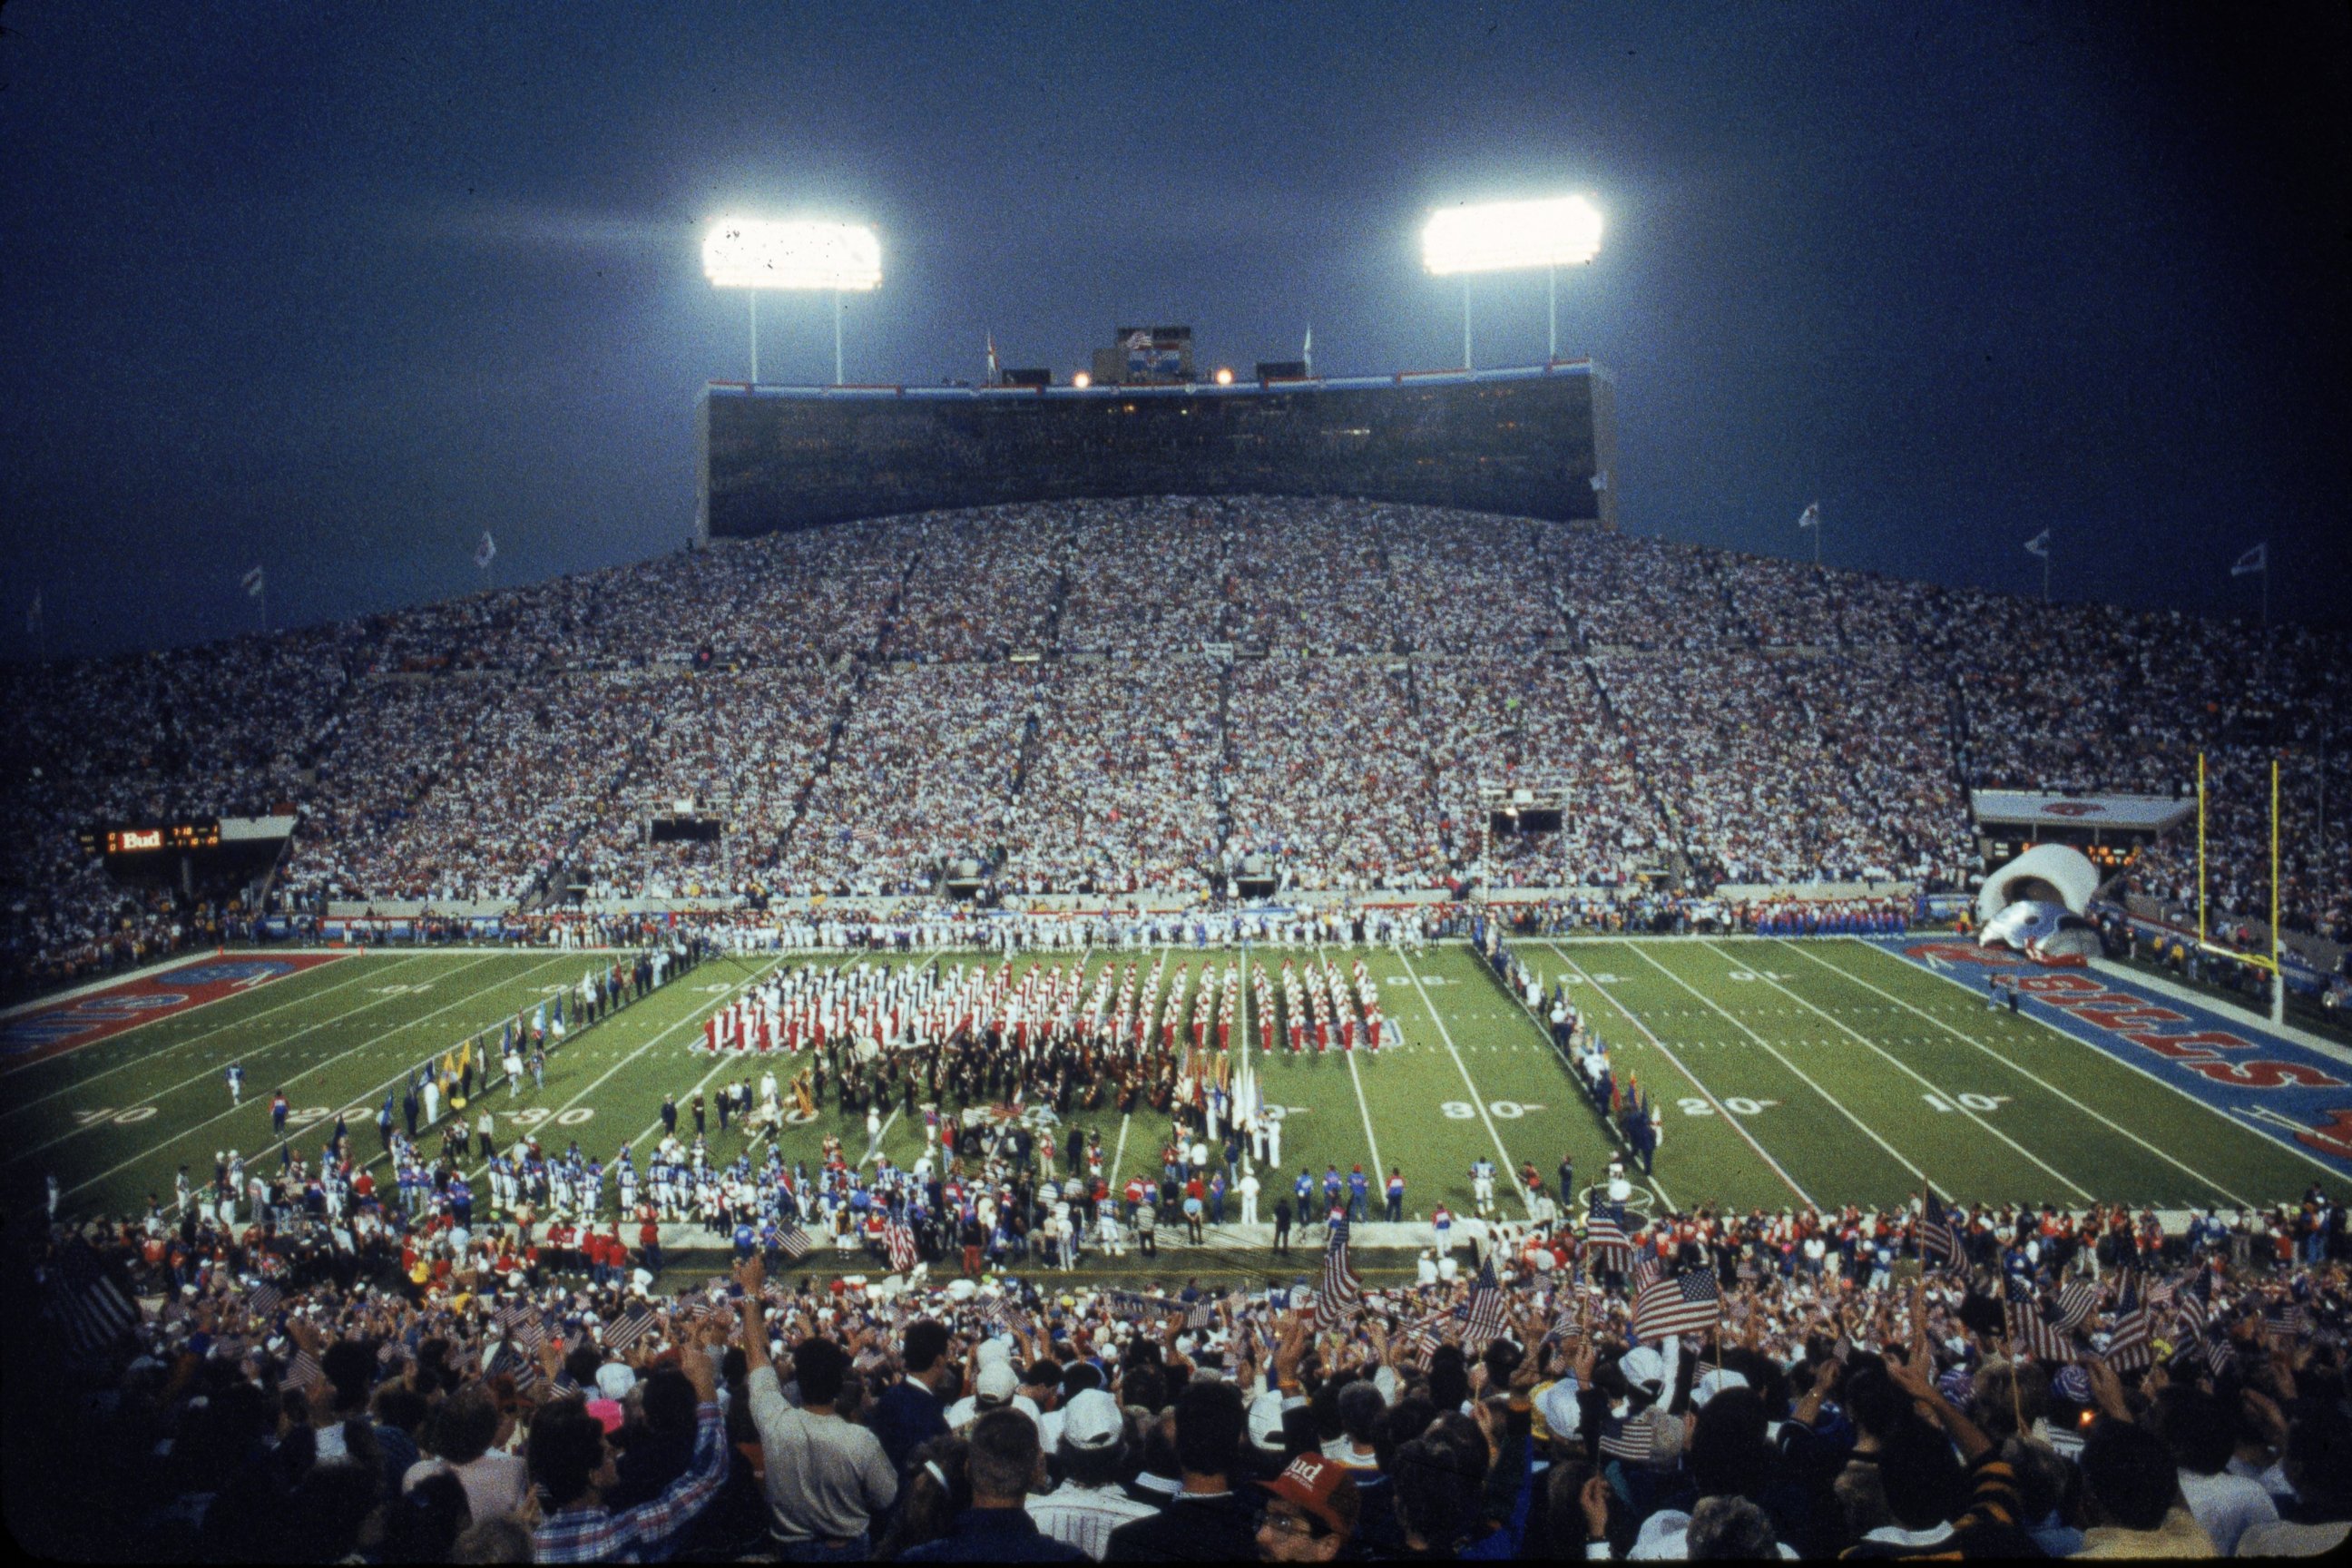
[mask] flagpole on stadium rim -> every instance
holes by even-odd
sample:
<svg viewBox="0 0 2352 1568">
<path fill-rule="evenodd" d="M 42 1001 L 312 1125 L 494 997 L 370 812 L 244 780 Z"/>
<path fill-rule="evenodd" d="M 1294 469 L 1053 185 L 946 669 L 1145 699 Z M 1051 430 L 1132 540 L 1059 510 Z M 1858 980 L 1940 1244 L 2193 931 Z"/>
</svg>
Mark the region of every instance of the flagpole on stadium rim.
<svg viewBox="0 0 2352 1568">
<path fill-rule="evenodd" d="M 2283 1027 L 2285 1022 L 2285 983 L 2282 959 L 2283 952 L 2280 930 L 2280 832 L 2279 815 L 2280 763 L 2274 755 L 2271 771 L 2271 900 L 2270 924 L 2272 966 L 2273 980 L 2272 1019 L 2273 1026 Z"/>
<path fill-rule="evenodd" d="M 1470 279 L 1465 273 L 1463 285 L 1464 365 L 1465 371 L 1473 368 L 1471 324 Z"/>
<path fill-rule="evenodd" d="M 834 293 L 834 316 L 835 359 L 835 385 L 845 384 L 843 350 L 843 331 L 844 295 L 837 289 Z"/>
<path fill-rule="evenodd" d="M 2207 869 L 2206 866 L 2207 769 L 2205 753 L 2200 750 L 2198 758 L 2197 792 L 2198 943 L 2200 953 L 2207 940 Z"/>
<path fill-rule="evenodd" d="M 750 313 L 751 383 L 756 384 L 759 379 L 759 325 L 757 307 L 759 290 L 755 288 L 745 290 L 749 299 Z"/>
</svg>

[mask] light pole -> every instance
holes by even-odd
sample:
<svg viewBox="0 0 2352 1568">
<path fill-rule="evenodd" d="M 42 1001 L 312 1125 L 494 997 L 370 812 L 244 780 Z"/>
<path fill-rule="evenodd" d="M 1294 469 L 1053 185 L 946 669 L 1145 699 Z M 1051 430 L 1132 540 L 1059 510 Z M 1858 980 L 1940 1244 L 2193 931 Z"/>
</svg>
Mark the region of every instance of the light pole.
<svg viewBox="0 0 2352 1568">
<path fill-rule="evenodd" d="M 1574 195 L 1539 200 L 1455 205 L 1433 212 L 1423 232 L 1424 268 L 1432 276 L 1463 276 L 1464 367 L 1473 365 L 1469 274 L 1543 268 L 1548 273 L 1548 361 L 1558 360 L 1557 273 L 1559 266 L 1589 263 L 1598 252 L 1603 225 L 1600 213 L 1585 196 Z"/>
<path fill-rule="evenodd" d="M 767 289 L 830 292 L 833 297 L 835 385 L 844 383 L 843 322 L 845 293 L 873 291 L 881 282 L 881 256 L 878 237 L 869 226 L 821 220 L 753 220 L 727 217 L 715 224 L 704 240 L 703 258 L 706 275 L 715 287 L 744 289 L 751 294 L 750 311 L 752 382 L 759 381 L 757 294 Z"/>
</svg>

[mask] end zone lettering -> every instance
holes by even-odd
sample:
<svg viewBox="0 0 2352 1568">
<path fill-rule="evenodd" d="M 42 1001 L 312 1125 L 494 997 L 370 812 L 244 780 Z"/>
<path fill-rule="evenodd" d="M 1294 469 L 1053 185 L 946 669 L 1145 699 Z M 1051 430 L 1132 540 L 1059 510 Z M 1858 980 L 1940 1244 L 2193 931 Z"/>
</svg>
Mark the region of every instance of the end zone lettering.
<svg viewBox="0 0 2352 1568">
<path fill-rule="evenodd" d="M 0 1025 L 0 1072 L 12 1071 L 142 1026 L 340 959 L 341 954 L 292 954 L 252 957 L 229 956 L 205 960 L 21 1014 Z"/>
</svg>

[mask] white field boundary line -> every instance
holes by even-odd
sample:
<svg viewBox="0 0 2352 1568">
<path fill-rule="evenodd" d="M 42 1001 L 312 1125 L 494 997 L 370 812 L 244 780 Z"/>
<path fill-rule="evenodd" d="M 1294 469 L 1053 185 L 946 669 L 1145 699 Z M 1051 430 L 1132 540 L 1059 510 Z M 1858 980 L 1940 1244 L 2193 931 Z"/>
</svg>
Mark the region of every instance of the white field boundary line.
<svg viewBox="0 0 2352 1568">
<path fill-rule="evenodd" d="M 0 1114 L 0 1119 L 39 1106 L 64 1095 L 77 1092 L 110 1075 L 135 1066 L 151 1066 L 171 1053 L 199 1043 L 226 1031 L 244 1027 L 277 1013 L 314 1001 L 369 979 L 382 977 L 387 968 L 379 968 L 373 973 L 367 973 L 367 966 L 362 965 L 359 972 L 348 979 L 258 1011 L 226 1024 L 218 1025 L 181 1040 L 159 1047 L 153 1051 L 91 1072 L 75 1081 L 34 1098 L 15 1102 Z M 82 1050 L 129 1039 L 141 1029 L 169 1021 L 173 1017 L 182 1017 L 214 1004 L 207 1002 L 164 1017 L 146 1021 L 134 1027 L 72 1049 L 44 1060 L 59 1060 L 72 1056 Z M 252 1055 L 258 1054 L 302 1037 L 298 1033 L 259 1047 Z M 202 1077 L 210 1076 L 211 1068 L 178 1084 L 175 1089 Z M 25 1063 L 11 1071 L 39 1064 Z M 311 973 L 326 973 L 328 970 L 322 966 Z M 349 1016 L 346 1012 L 329 1024 Z M 219 997 L 213 1001 L 226 1001 L 229 997 Z M 406 956 L 394 963 L 407 962 Z M 288 978 L 300 978 L 298 974 Z M 379 1001 L 392 999 L 386 996 Z"/>
<path fill-rule="evenodd" d="M 1553 952 L 1576 977 L 1624 1017 L 1698 1092 L 1714 1110 L 1716 1116 L 1731 1128 L 1809 1209 L 1819 1210 L 1819 1205 L 1767 1150 L 1741 1119 L 1733 1114 L 1629 1006 L 1590 976 L 1567 952 L 1553 945 Z M 1670 1210 L 1674 1205 L 1662 1188 L 1657 1189 Z M 1658 1187 L 1654 1175 L 1648 1179 L 1652 1187 Z"/>
<path fill-rule="evenodd" d="M 1971 1121 L 2075 1193 L 2086 1202 L 2095 1202 L 2093 1193 L 2030 1151 L 1962 1103 L 1956 1093 L 1946 1090 L 1832 1014 L 1808 1000 L 1759 970 L 1753 973 L 1769 987 L 1790 999 L 1871 1050 L 1945 1101 Z M 1706 947 L 1735 968 L 1744 968 L 1744 962 L 1712 942 Z"/>
<path fill-rule="evenodd" d="M 517 974 L 510 975 L 380 1034 L 330 1058 L 312 1065 L 279 1081 L 286 1084 L 297 1081 L 359 1052 L 425 1024 L 442 1014 L 470 1004 L 503 987 L 528 981 L 556 960 L 546 960 Z M 171 1136 L 111 1168 L 68 1190 L 67 1197 L 78 1194 L 129 1167 L 148 1159 L 225 1119 L 238 1113 L 243 1107 L 235 1107 Z M 373 1102 L 374 1089 L 345 1100 L 346 1106 Z M 404 1072 L 374 1086 L 378 1090 L 404 1080 Z M 484 961 L 498 954 L 487 954 Z"/>
<path fill-rule="evenodd" d="M 1421 997 L 1472 1098 L 1472 1103 L 1487 1130 L 1500 1157 L 1498 1175 L 1507 1179 L 1525 1207 L 1531 1221 L 1537 1216 L 1533 1201 L 1515 1174 L 1517 1170 L 1487 1110 L 1486 1104 L 1470 1074 L 1443 1019 L 1402 946 L 1392 944 L 1391 951 L 1402 965 Z"/>
<path fill-rule="evenodd" d="M 722 994 L 704 994 L 709 998 L 656 1033 L 607 1068 L 604 1071 L 533 1126 L 551 1124 L 653 1047 L 683 1028 L 703 1022 L 730 998 L 754 988 L 785 963 L 785 956 L 782 954 Z M 734 1053 L 719 1053 L 709 1070 L 687 1092 L 688 1100 L 735 1062 Z M 488 1161 L 480 1161 L 462 1173 L 469 1186 L 488 1171 Z M 634 1148 L 663 1125 L 658 1114 L 646 1128 L 625 1145 Z M 385 1159 L 388 1152 L 380 1152 L 366 1163 L 370 1167 Z"/>
<path fill-rule="evenodd" d="M 236 1058 L 239 1062 L 296 1042 L 331 1027 L 362 1012 L 397 999 L 392 995 L 385 995 L 348 1009 L 319 1023 L 269 1042 L 253 1052 L 244 1053 Z M 158 1101 L 169 1095 L 175 1094 L 192 1085 L 215 1079 L 225 1072 L 225 1068 L 214 1063 L 127 1106 L 117 1108 L 121 1110 L 135 1109 Z M 8 1156 L 7 1164 L 15 1164 L 97 1128 L 115 1124 L 109 1119 L 74 1125 L 55 1138 L 19 1150 Z M 94 1074 L 82 1084 L 58 1090 L 38 1100 L 25 1102 L 24 1108 L 28 1108 L 85 1086 L 104 1074 Z M 268 1011 L 281 1011 L 286 1006 L 297 1005 L 325 993 L 316 993 Z M 461 973 L 488 961 L 487 957 L 458 967 L 451 973 Z M 137 1062 L 120 1064 L 124 1067 L 142 1064 L 156 1058 L 149 1058 Z M 232 1105 L 232 1113 L 240 1107 Z M 226 1028 L 238 1026 L 231 1025 L 220 1026 Z M 294 1080 L 290 1078 L 279 1081 L 289 1082 Z M 293 1078 L 304 1076 L 299 1071 Z M 121 1070 L 119 1067 L 106 1071 Z M 221 1032 L 217 1029 L 208 1033 Z"/>
<path fill-rule="evenodd" d="M 1355 1059 L 1357 1053 L 1350 1048 L 1341 1052 L 1347 1058 L 1347 1063 L 1373 1163 L 1372 1182 L 1384 1184 L 1387 1166 L 1382 1163 L 1368 1100 L 1362 1089 L 1360 1073 Z M 1324 945 L 1318 942 L 1313 947 L 1318 963 L 1328 962 Z"/>
<path fill-rule="evenodd" d="M 2251 1209 L 2256 1207 L 2218 1183 L 2087 1105 L 2042 1080 L 2025 1067 L 1949 1024 L 1889 993 L 1879 990 L 1879 994 L 1998 1060 L 2073 1103 L 2101 1122 L 2150 1151 L 2204 1185 L 2228 1197 L 2241 1207 Z M 2242 1133 L 2246 1129 L 2223 1110 L 2199 1098 L 2181 1086 L 2171 1083 L 2139 1064 L 2109 1053 L 2097 1051 L 2098 1056 L 2137 1073 L 2221 1120 L 2225 1124 Z M 2339 1180 L 2343 1173 L 2309 1152 L 2284 1142 L 2265 1139 L 2265 1142 L 2303 1159 Z M 1975 1002 L 1979 994 L 1965 983 L 1924 966 L 1906 964 L 1903 966 L 1959 988 Z M 2021 1015 L 2074 1047 L 2084 1048 L 2084 1043 L 2045 1019 Z M 1804 955 L 1875 991 L 1880 988 L 1847 969 L 1806 952 Z"/>
<path fill-rule="evenodd" d="M 1925 1173 L 1893 1147 L 1877 1131 L 1826 1091 L 1820 1084 L 1745 1023 L 1635 945 L 1628 942 L 1629 950 L 1726 1020 L 1787 1068 L 1921 1183 L 1932 1184 Z"/>
</svg>

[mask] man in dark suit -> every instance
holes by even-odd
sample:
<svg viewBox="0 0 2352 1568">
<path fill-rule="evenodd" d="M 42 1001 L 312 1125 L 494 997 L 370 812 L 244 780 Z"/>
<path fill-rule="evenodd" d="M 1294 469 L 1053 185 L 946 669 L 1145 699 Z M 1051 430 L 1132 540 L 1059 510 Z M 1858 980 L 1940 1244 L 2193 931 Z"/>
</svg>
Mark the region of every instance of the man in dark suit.
<svg viewBox="0 0 2352 1568">
<path fill-rule="evenodd" d="M 1277 1196 L 1274 1210 L 1275 1226 L 1274 1251 L 1281 1256 L 1290 1252 L 1290 1235 L 1294 1218 L 1294 1211 L 1288 1196 L 1285 1194 Z"/>
<path fill-rule="evenodd" d="M 1118 1527 L 1109 1536 L 1106 1562 L 1254 1562 L 1263 1493 L 1236 1493 L 1231 1479 L 1246 1429 L 1245 1407 L 1238 1389 L 1233 1383 L 1195 1381 L 1187 1384 L 1175 1405 L 1175 1443 L 1182 1487 L 1158 1512 Z"/>
</svg>

